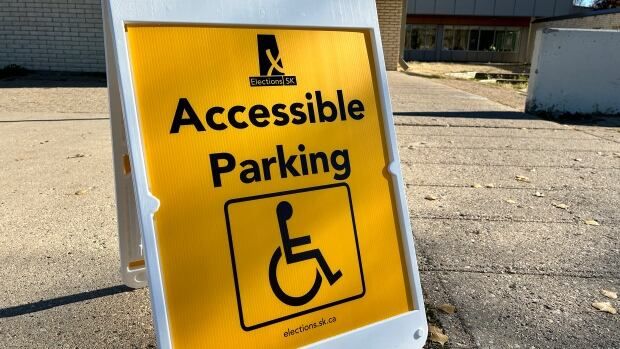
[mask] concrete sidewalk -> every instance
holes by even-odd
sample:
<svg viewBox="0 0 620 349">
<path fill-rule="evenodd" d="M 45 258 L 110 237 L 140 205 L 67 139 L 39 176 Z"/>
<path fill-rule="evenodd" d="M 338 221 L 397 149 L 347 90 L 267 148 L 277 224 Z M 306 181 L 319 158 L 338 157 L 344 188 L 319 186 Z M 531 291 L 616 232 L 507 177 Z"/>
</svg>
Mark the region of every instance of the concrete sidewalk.
<svg viewBox="0 0 620 349">
<path fill-rule="evenodd" d="M 608 301 L 620 309 L 620 302 L 602 297 L 600 289 L 620 290 L 620 194 L 620 127 L 564 125 L 538 119 L 479 96 L 442 85 L 436 81 L 391 72 L 389 76 L 401 153 L 429 318 L 449 334 L 448 348 L 620 348 L 620 316 L 595 311 L 591 302 Z M 120 285 L 109 122 L 105 117 L 106 88 L 99 87 L 51 90 L 4 86 L 0 86 L 0 143 L 0 263 L 0 346 L 14 348 L 46 347 L 141 348 L 155 346 L 147 290 L 132 291 Z M 444 302 L 457 306 L 457 313 L 449 316 L 434 309 Z M 601 226 L 585 225 L 584 219 L 595 219 Z M 516 176 L 528 177 L 527 181 L 516 181 Z M 552 204 L 568 204 L 567 210 Z"/>
<path fill-rule="evenodd" d="M 601 289 L 620 290 L 620 143 L 618 139 L 620 128 L 564 125 L 535 118 L 505 106 L 428 80 L 395 73 L 390 76 L 391 91 L 396 118 L 401 154 L 409 195 L 411 215 L 428 309 L 431 319 L 446 330 L 451 348 L 620 348 L 620 320 L 618 316 L 596 311 L 590 303 L 610 300 L 600 294 Z M 444 303 L 455 305 L 458 313 L 449 316 L 433 308 Z M 601 226 L 585 225 L 585 219 L 595 219 Z M 567 209 L 557 208 L 553 203 L 569 205 Z M 528 177 L 527 181 L 517 181 L 517 176 Z M 424 200 L 429 195 L 437 200 Z M 620 302 L 611 301 L 617 307 Z"/>
</svg>

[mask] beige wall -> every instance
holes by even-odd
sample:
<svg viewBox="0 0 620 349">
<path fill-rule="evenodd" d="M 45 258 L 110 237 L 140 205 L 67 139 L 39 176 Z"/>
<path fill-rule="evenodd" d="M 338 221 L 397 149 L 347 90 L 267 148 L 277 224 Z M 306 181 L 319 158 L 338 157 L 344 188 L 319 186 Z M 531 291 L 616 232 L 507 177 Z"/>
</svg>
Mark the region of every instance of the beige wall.
<svg viewBox="0 0 620 349">
<path fill-rule="evenodd" d="M 531 62 L 536 34 L 540 30 L 546 28 L 570 28 L 593 29 L 613 29 L 620 30 L 620 13 L 611 13 L 609 14 L 603 14 L 577 18 L 573 18 L 561 20 L 540 22 L 538 23 L 533 23 L 530 32 L 529 45 L 527 58 L 527 62 Z"/>
<path fill-rule="evenodd" d="M 57 0 L 0 0 L 0 68 L 10 64 L 16 64 L 29 69 L 42 70 L 87 71 L 105 71 L 101 2 L 100 0 L 83 0 L 77 1 Z"/>
<path fill-rule="evenodd" d="M 405 0 L 376 0 L 378 16 L 386 67 L 387 70 L 396 70 L 400 56 L 401 31 L 403 22 L 404 4 Z"/>
</svg>

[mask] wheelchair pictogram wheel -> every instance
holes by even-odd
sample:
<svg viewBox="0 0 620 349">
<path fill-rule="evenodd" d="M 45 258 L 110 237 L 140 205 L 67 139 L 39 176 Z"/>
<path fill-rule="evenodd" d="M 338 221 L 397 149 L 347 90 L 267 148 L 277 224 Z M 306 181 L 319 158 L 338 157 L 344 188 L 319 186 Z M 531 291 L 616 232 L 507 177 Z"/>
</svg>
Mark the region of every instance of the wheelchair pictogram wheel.
<svg viewBox="0 0 620 349">
<path fill-rule="evenodd" d="M 276 212 L 277 218 L 282 241 L 282 247 L 277 247 L 272 256 L 269 267 L 269 275 L 270 285 L 277 298 L 287 305 L 296 306 L 304 305 L 313 299 L 319 291 L 322 281 L 322 275 L 317 268 L 314 283 L 310 290 L 305 294 L 301 296 L 290 296 L 283 291 L 277 279 L 277 267 L 280 260 L 284 254 L 286 264 L 292 264 L 312 260 L 316 261 L 331 286 L 342 276 L 342 272 L 338 269 L 334 274 L 324 258 L 320 249 L 313 249 L 295 253 L 293 252 L 293 248 L 311 244 L 311 238 L 309 235 L 292 238 L 290 237 L 287 222 L 293 216 L 293 207 L 288 201 L 282 201 L 277 205 Z"/>
<path fill-rule="evenodd" d="M 317 268 L 316 273 L 314 283 L 308 292 L 301 296 L 290 296 L 281 288 L 277 278 L 277 266 L 283 254 L 279 246 L 272 256 L 269 267 L 269 279 L 272 290 L 278 299 L 284 303 L 291 306 L 301 306 L 311 301 L 317 295 L 322 283 L 322 277 Z"/>
</svg>

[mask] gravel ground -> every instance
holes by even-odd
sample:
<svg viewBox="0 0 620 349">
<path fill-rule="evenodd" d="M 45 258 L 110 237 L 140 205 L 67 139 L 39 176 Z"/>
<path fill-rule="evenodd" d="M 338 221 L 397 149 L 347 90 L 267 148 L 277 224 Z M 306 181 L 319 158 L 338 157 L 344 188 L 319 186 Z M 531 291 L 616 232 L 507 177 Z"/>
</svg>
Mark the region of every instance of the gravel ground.
<svg viewBox="0 0 620 349">
<path fill-rule="evenodd" d="M 427 62 L 408 62 L 409 68 L 407 73 L 414 76 L 418 76 L 436 79 L 436 82 L 487 98 L 488 99 L 521 111 L 524 109 L 527 91 L 526 89 L 519 89 L 509 85 L 508 86 L 482 83 L 476 81 L 453 78 L 446 74 L 451 73 L 474 72 L 497 73 L 529 73 L 530 66 L 521 64 L 469 64 L 465 63 Z"/>
<path fill-rule="evenodd" d="M 505 105 L 521 111 L 525 109 L 526 94 L 514 88 L 507 86 L 501 86 L 490 84 L 486 84 L 474 81 L 454 79 L 444 78 L 446 79 L 437 79 L 436 82 L 487 98 L 488 99 Z"/>
<path fill-rule="evenodd" d="M 519 64 L 486 64 L 464 63 L 434 62 L 408 62 L 410 69 L 408 70 L 424 75 L 444 75 L 448 73 L 473 72 L 471 71 L 490 73 L 529 73 L 530 68 L 529 65 Z"/>
</svg>

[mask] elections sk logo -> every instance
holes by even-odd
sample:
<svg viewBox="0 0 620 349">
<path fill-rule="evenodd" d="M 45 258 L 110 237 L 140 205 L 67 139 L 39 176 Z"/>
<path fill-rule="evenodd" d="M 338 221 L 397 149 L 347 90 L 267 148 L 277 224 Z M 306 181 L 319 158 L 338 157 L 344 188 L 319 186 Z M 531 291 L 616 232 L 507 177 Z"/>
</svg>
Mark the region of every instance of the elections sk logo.
<svg viewBox="0 0 620 349">
<path fill-rule="evenodd" d="M 261 34 L 257 34 L 258 56 L 260 76 L 254 76 L 249 78 L 250 82 L 250 86 L 254 87 L 271 86 L 297 86 L 296 76 L 287 76 L 284 71 L 284 65 L 277 43 L 275 35 Z"/>
</svg>

